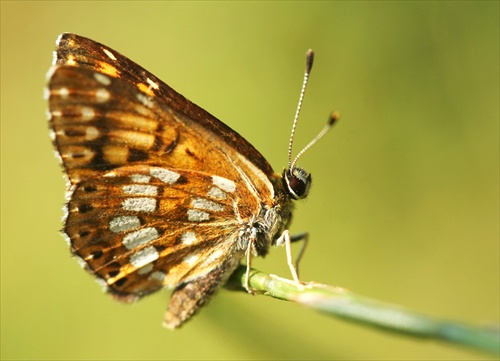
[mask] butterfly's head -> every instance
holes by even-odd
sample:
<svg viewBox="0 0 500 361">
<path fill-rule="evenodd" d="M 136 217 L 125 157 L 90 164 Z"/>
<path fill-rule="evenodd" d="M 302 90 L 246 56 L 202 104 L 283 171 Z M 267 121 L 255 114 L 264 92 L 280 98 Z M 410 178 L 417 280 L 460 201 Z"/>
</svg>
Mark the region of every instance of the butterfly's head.
<svg viewBox="0 0 500 361">
<path fill-rule="evenodd" d="M 306 198 L 308 194 L 312 181 L 311 174 L 307 172 L 302 168 L 296 166 L 297 160 L 333 126 L 340 116 L 337 112 L 333 112 L 330 116 L 327 124 L 313 140 L 301 150 L 292 162 L 289 154 L 289 163 L 288 168 L 284 170 L 282 177 L 284 181 L 287 190 L 291 197 L 296 200 Z"/>
<path fill-rule="evenodd" d="M 291 196 L 294 200 L 302 199 L 307 197 L 312 180 L 311 174 L 307 172 L 303 169 L 298 167 L 296 167 L 289 169 L 285 169 L 283 173 L 283 178 L 286 188 Z"/>
</svg>

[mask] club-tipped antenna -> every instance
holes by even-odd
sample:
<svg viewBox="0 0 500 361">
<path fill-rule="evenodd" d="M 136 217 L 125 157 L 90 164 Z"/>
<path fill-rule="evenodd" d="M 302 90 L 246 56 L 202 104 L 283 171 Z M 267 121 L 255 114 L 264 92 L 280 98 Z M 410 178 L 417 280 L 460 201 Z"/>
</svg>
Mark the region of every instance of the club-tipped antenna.
<svg viewBox="0 0 500 361">
<path fill-rule="evenodd" d="M 308 81 L 312 68 L 314 58 L 314 54 L 313 50 L 309 49 L 306 53 L 306 66 L 303 83 L 295 116 L 294 119 L 289 143 L 288 156 L 288 168 L 291 172 L 293 170 L 299 158 L 311 147 L 328 132 L 331 127 L 337 122 L 341 115 L 337 112 L 334 112 L 330 115 L 327 123 L 317 136 L 315 137 L 300 151 L 292 162 L 292 150 L 294 138 L 295 131 L 301 108 Z"/>
<path fill-rule="evenodd" d="M 301 91 L 297 108 L 292 127 L 289 144 L 288 155 L 288 166 L 290 170 L 291 162 L 292 150 L 293 142 L 296 126 L 299 116 L 302 104 L 308 81 L 309 76 L 312 69 L 314 58 L 314 53 L 312 49 L 309 49 L 306 53 L 306 67 Z"/>
<path fill-rule="evenodd" d="M 339 113 L 335 111 L 330 115 L 327 123 L 323 128 L 318 134 L 318 135 L 311 140 L 297 155 L 289 167 L 290 170 L 294 169 L 295 166 L 299 158 L 311 147 L 328 132 L 333 125 L 338 121 L 340 117 Z"/>
</svg>

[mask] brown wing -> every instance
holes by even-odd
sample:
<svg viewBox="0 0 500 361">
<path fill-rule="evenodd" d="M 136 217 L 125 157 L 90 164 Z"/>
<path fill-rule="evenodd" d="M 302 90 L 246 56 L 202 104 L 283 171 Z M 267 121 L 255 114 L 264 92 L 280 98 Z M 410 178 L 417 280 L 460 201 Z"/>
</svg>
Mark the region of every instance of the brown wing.
<svg viewBox="0 0 500 361">
<path fill-rule="evenodd" d="M 275 186 L 270 180 L 274 176 L 268 163 L 248 142 L 224 124 L 174 91 L 151 74 L 115 51 L 91 40 L 71 34 L 63 34 L 59 40 L 54 66 L 49 74 L 48 94 L 50 122 L 54 143 L 69 179 L 68 212 L 64 230 L 74 253 L 83 259 L 87 268 L 105 282 L 111 292 L 124 299 L 132 299 L 154 291 L 164 285 L 171 286 L 201 278 L 229 258 L 242 256 L 234 248 L 240 230 L 259 214 L 263 204 L 270 208 L 274 201 Z"/>
<path fill-rule="evenodd" d="M 173 130 L 167 131 L 167 143 L 163 143 L 162 134 L 166 127 L 157 127 L 154 120 L 162 119 L 167 123 L 171 123 L 173 116 L 179 122 L 198 132 L 206 139 L 217 140 L 211 147 L 222 145 L 226 148 L 230 147 L 247 158 L 267 176 L 271 176 L 273 172 L 272 168 L 261 154 L 255 148 L 236 132 L 203 109 L 191 102 L 139 65 L 112 49 L 92 40 L 74 34 L 66 33 L 61 35 L 57 42 L 58 47 L 55 53 L 54 65 L 63 66 L 75 66 L 106 75 L 109 80 L 120 79 L 124 81 L 107 83 L 104 77 L 96 78 L 104 80 L 105 84 L 93 83 L 96 92 L 102 88 L 112 90 L 118 86 L 125 88 L 119 93 L 128 92 L 130 97 L 119 99 L 113 98 L 106 102 L 105 107 L 120 111 L 127 110 L 145 122 L 134 122 L 134 130 L 154 143 L 146 149 L 138 147 L 133 149 L 151 156 L 154 150 L 159 157 L 167 153 L 175 144 L 176 134 Z M 119 128 L 126 130 L 130 129 L 131 124 L 121 124 Z M 81 84 L 81 79 L 75 78 L 76 85 Z M 113 113 L 111 118 L 115 118 L 121 114 Z M 174 157 L 171 161 L 179 161 L 179 157 Z M 157 135 L 154 139 L 145 135 Z M 70 88 L 69 84 L 62 82 L 64 86 Z M 172 113 L 167 118 L 165 113 Z M 93 96 L 91 92 L 86 96 Z M 52 82 L 58 81 L 55 77 Z M 67 75 L 62 76 L 67 79 Z"/>
<path fill-rule="evenodd" d="M 121 167 L 106 173 L 100 178 L 85 180 L 76 186 L 69 202 L 65 231 L 69 238 L 73 253 L 83 260 L 87 269 L 105 282 L 111 292 L 119 297 L 131 299 L 150 293 L 164 286 L 172 286 L 202 277 L 239 252 L 236 242 L 237 232 L 241 224 L 235 217 L 235 193 L 228 187 L 229 181 L 198 172 L 137 165 Z"/>
<path fill-rule="evenodd" d="M 190 169 L 219 175 L 238 183 L 242 181 L 241 176 L 248 175 L 246 183 L 254 199 L 273 200 L 275 191 L 269 179 L 275 176 L 270 166 L 260 153 L 242 137 L 218 120 L 177 93 L 150 73 L 113 50 L 91 40 L 72 34 L 63 34 L 58 41 L 59 46 L 56 52 L 55 64 L 49 75 L 49 94 L 50 124 L 54 134 L 54 142 L 72 184 L 97 176 L 102 172 L 124 165 L 137 164 L 161 165 L 179 169 Z"/>
</svg>

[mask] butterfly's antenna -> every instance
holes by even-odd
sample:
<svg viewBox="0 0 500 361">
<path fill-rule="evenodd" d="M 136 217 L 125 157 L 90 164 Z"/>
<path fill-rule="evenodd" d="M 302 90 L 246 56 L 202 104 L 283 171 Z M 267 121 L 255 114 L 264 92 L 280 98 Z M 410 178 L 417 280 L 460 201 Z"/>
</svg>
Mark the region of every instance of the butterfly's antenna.
<svg viewBox="0 0 500 361">
<path fill-rule="evenodd" d="M 330 116 L 328 121 L 324 128 L 319 132 L 317 136 L 310 141 L 297 155 L 293 161 L 291 160 L 293 143 L 296 126 L 300 112 L 304 95 L 307 85 L 309 76 L 311 72 L 314 58 L 314 53 L 310 48 L 306 53 L 306 69 L 304 74 L 304 78 L 302 87 L 296 112 L 292 127 L 289 145 L 288 156 L 288 168 L 291 172 L 294 169 L 295 165 L 300 157 L 313 145 L 328 132 L 328 131 L 336 122 L 340 118 L 340 114 L 337 112 L 333 112 Z"/>
<path fill-rule="evenodd" d="M 295 165 L 300 157 L 312 146 L 327 133 L 334 124 L 340 119 L 340 115 L 339 113 L 335 111 L 330 115 L 327 123 L 324 127 L 318 134 L 318 135 L 309 142 L 297 155 L 291 164 L 289 169 L 292 170 L 294 169 Z"/>
<path fill-rule="evenodd" d="M 295 130 L 302 104 L 303 99 L 307 85 L 309 76 L 312 68 L 314 58 L 314 54 L 313 50 L 309 49 L 306 53 L 306 66 L 303 83 L 296 112 L 293 123 L 292 128 L 289 144 L 288 155 L 288 167 L 290 170 L 291 163 L 292 149 L 294 137 Z"/>
</svg>

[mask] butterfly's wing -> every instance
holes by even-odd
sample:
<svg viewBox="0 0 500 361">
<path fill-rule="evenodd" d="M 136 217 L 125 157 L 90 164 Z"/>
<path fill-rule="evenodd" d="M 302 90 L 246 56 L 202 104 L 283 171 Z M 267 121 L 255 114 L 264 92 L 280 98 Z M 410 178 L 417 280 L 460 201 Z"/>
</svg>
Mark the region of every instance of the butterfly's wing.
<svg viewBox="0 0 500 361">
<path fill-rule="evenodd" d="M 174 286 L 205 275 L 237 251 L 234 244 L 235 232 L 239 227 L 239 221 L 234 218 L 234 195 L 217 187 L 212 177 L 198 172 L 137 165 L 121 167 L 104 173 L 102 177 L 83 181 L 75 187 L 68 204 L 65 232 L 69 239 L 73 252 L 84 261 L 87 269 L 106 282 L 110 292 L 119 298 L 132 299 L 152 292 L 163 286 Z"/>
<path fill-rule="evenodd" d="M 122 157 L 105 158 L 99 159 L 101 167 L 111 168 L 132 162 L 167 163 L 176 168 L 202 170 L 213 172 L 215 165 L 222 160 L 212 157 L 212 153 L 207 154 L 207 144 L 213 149 L 217 148 L 234 159 L 237 163 L 241 163 L 235 153 L 246 162 L 250 162 L 255 169 L 248 174 L 257 174 L 259 182 L 274 176 L 272 168 L 263 156 L 248 142 L 236 132 L 203 109 L 191 102 L 139 65 L 112 49 L 92 40 L 74 34 L 66 33 L 60 36 L 57 42 L 58 47 L 54 54 L 54 70 L 49 74 L 52 94 L 63 90 L 59 101 L 68 107 L 72 101 L 74 106 L 67 109 L 71 116 L 80 117 L 85 122 L 101 120 L 102 128 L 113 130 L 112 134 L 105 134 L 107 146 L 115 145 L 121 153 Z M 71 179 L 72 174 L 77 173 L 76 169 L 94 169 L 95 162 L 70 169 L 65 165 Z M 52 98 L 50 109 L 58 110 L 58 99 Z M 257 189 L 267 195 L 266 189 L 269 185 L 257 184 Z M 64 97 L 64 91 L 72 89 L 79 91 L 71 93 L 72 97 Z M 228 159 L 222 159 L 225 164 Z"/>
<path fill-rule="evenodd" d="M 169 325 L 178 326 L 197 309 L 237 265 L 243 251 L 238 246 L 239 233 L 259 214 L 263 206 L 273 207 L 275 188 L 281 184 L 269 165 L 259 152 L 239 135 L 207 112 L 187 100 L 150 73 L 117 52 L 94 41 L 72 34 L 63 34 L 59 39 L 53 67 L 49 74 L 48 96 L 50 124 L 54 143 L 68 178 L 68 205 L 64 229 L 73 252 L 84 261 L 84 265 L 102 281 L 111 293 L 124 300 L 132 300 L 166 286 L 179 286 L 177 300 L 191 302 L 194 308 L 177 310 L 171 303 Z"/>
</svg>

